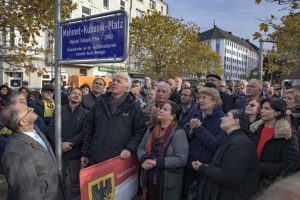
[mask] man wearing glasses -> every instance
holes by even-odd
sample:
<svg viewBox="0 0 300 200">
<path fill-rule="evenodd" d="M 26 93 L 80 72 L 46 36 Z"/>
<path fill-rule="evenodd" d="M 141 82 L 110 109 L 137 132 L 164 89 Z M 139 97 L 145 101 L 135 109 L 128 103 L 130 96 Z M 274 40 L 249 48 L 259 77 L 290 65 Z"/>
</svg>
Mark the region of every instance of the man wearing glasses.
<svg viewBox="0 0 300 200">
<path fill-rule="evenodd" d="M 9 140 L 2 158 L 3 171 L 7 179 L 9 186 L 15 195 L 16 199 L 29 200 L 37 200 L 44 199 L 49 200 L 56 199 L 60 199 L 60 182 L 58 169 L 56 165 L 56 160 L 50 145 L 45 137 L 38 128 L 34 126 L 34 122 L 37 118 L 37 114 L 33 113 L 33 108 L 28 107 L 22 103 L 15 103 L 9 105 L 2 110 L 0 114 L 0 117 L 4 125 L 13 132 Z"/>
</svg>

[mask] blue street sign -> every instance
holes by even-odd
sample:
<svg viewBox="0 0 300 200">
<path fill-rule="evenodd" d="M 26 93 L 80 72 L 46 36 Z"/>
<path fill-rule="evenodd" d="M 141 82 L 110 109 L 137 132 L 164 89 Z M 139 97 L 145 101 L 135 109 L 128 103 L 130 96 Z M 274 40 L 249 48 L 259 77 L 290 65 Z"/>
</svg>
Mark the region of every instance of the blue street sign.
<svg viewBox="0 0 300 200">
<path fill-rule="evenodd" d="M 127 13 L 123 11 L 118 11 L 108 15 L 101 16 L 97 15 L 79 19 L 74 22 L 69 22 L 62 24 L 62 64 L 67 63 L 94 63 L 117 62 L 121 62 L 126 59 L 128 50 L 127 46 L 128 38 L 128 20 Z"/>
</svg>

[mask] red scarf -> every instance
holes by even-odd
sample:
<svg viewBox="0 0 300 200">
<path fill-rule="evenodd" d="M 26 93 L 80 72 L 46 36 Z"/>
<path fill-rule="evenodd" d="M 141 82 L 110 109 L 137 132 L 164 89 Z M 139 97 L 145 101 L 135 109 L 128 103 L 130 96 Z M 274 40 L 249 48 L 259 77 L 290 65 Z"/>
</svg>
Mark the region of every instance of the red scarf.
<svg viewBox="0 0 300 200">
<path fill-rule="evenodd" d="M 149 135 L 147 139 L 146 146 L 146 150 L 147 158 L 150 158 L 151 152 L 157 157 L 161 156 L 165 156 L 166 151 L 168 146 L 177 126 L 177 125 L 176 121 L 172 121 L 166 129 L 165 134 L 161 135 L 161 126 L 160 122 L 156 123 L 156 124 L 154 128 Z M 144 171 L 143 182 L 143 194 L 142 199 L 145 200 L 147 199 L 147 171 Z M 158 149 L 153 148 L 154 143 L 155 144 L 160 144 Z M 154 175 L 154 178 L 153 183 L 156 184 L 156 175 Z"/>
</svg>

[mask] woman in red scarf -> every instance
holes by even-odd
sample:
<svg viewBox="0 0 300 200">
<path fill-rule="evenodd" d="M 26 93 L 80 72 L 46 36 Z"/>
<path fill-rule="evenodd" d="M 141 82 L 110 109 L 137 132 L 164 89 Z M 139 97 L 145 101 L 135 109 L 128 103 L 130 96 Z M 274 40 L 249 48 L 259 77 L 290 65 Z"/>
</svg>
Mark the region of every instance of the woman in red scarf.
<svg viewBox="0 0 300 200">
<path fill-rule="evenodd" d="M 184 130 L 177 127 L 176 119 L 179 113 L 179 108 L 173 101 L 167 101 L 159 111 L 157 117 L 158 121 L 155 126 L 149 128 L 144 136 L 142 141 L 138 147 L 137 154 L 143 170 L 142 175 L 143 199 L 148 200 L 166 200 L 170 199 L 174 200 L 181 199 L 181 195 L 183 174 L 183 168 L 187 162 L 188 152 L 188 142 Z"/>
</svg>

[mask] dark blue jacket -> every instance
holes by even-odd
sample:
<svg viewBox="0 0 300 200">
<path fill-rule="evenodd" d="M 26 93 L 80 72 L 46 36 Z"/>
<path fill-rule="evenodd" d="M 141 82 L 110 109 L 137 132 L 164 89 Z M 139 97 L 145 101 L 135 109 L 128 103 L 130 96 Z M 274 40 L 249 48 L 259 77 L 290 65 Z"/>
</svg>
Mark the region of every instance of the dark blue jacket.
<svg viewBox="0 0 300 200">
<path fill-rule="evenodd" d="M 0 134 L 0 174 L 2 174 L 2 168 L 1 159 L 3 154 L 8 140 L 4 136 Z"/>
<path fill-rule="evenodd" d="M 66 104 L 61 107 L 61 132 L 62 142 L 70 142 L 74 145 L 72 147 L 73 149 L 63 154 L 63 158 L 64 160 L 73 159 L 79 159 L 81 156 L 81 151 L 83 136 L 82 127 L 83 129 L 83 124 L 87 116 L 89 111 L 82 107 L 81 105 L 76 107 L 73 111 L 69 105 L 70 104 Z M 54 148 L 55 144 L 55 115 L 53 114 L 50 124 L 48 128 L 49 136 L 51 143 Z"/>
<path fill-rule="evenodd" d="M 223 142 L 226 136 L 226 133 L 220 129 L 221 119 L 225 114 L 224 113 L 221 106 L 219 106 L 214 109 L 212 114 L 208 115 L 203 119 L 201 110 L 197 110 L 193 116 L 198 118 L 202 123 L 202 124 L 199 128 L 195 129 L 192 135 L 188 136 L 189 144 L 189 152 L 188 165 L 190 165 L 192 161 L 198 160 L 202 163 L 210 163 L 214 155 L 218 148 Z"/>
</svg>

